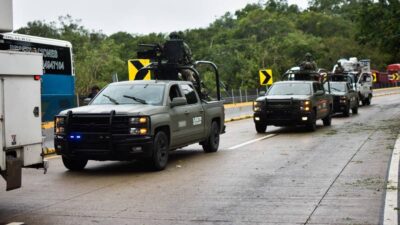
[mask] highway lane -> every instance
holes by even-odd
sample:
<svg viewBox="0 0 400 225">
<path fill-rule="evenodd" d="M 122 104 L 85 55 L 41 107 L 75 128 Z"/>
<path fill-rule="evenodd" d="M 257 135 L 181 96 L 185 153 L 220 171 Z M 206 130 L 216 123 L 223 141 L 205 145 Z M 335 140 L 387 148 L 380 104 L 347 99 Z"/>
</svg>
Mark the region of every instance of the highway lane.
<svg viewBox="0 0 400 225">
<path fill-rule="evenodd" d="M 69 172 L 64 169 L 59 158 L 52 159 L 49 172 L 45 175 L 35 170 L 24 170 L 23 188 L 10 192 L 5 192 L 4 181 L 0 186 L 0 223 L 23 222 L 30 224 L 226 224 L 377 224 L 381 221 L 388 165 L 395 140 L 400 131 L 400 95 L 390 95 L 373 99 L 372 106 L 360 108 L 358 115 L 352 115 L 348 118 L 335 116 L 331 127 L 323 127 L 321 120 L 315 133 L 304 132 L 302 128 L 288 128 L 268 127 L 266 134 L 257 134 L 251 119 L 227 123 L 227 133 L 221 137 L 221 150 L 214 154 L 204 154 L 199 145 L 193 145 L 172 153 L 168 168 L 161 172 L 149 172 L 141 162 L 90 162 L 86 170 L 82 172 Z M 262 140 L 267 135 L 276 135 Z M 245 143 L 250 144 L 234 148 Z"/>
</svg>

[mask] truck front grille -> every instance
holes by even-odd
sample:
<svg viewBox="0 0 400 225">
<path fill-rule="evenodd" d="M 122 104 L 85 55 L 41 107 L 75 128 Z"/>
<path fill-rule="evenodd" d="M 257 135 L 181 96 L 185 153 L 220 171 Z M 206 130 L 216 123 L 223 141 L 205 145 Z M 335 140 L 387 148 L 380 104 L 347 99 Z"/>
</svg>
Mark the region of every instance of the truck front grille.
<svg viewBox="0 0 400 225">
<path fill-rule="evenodd" d="M 340 103 L 340 96 L 333 96 L 333 104 L 335 105 L 339 105 Z"/>
<path fill-rule="evenodd" d="M 129 117 L 125 116 L 110 116 L 110 114 L 100 115 L 75 115 L 77 114 L 71 116 L 70 120 L 68 121 L 69 127 L 69 132 L 95 133 L 102 133 L 123 134 L 129 134 Z"/>
<path fill-rule="evenodd" d="M 273 119 L 291 119 L 295 113 L 296 114 L 300 109 L 300 103 L 299 101 L 289 100 L 268 100 L 266 108 L 268 118 Z"/>
</svg>

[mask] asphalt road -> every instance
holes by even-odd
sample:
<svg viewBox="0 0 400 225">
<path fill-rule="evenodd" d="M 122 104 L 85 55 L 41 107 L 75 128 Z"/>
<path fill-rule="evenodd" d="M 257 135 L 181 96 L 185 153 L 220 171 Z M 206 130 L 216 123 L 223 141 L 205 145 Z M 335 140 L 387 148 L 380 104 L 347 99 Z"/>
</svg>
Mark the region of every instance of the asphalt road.
<svg viewBox="0 0 400 225">
<path fill-rule="evenodd" d="M 261 135 L 256 133 L 251 119 L 227 123 L 227 133 L 222 136 L 220 149 L 217 153 L 205 154 L 199 145 L 193 145 L 172 153 L 167 170 L 160 172 L 150 172 L 141 162 L 90 162 L 84 172 L 69 172 L 63 167 L 60 158 L 50 159 L 50 168 L 46 176 L 37 170 L 23 170 L 23 188 L 6 193 L 4 181 L 0 181 L 0 223 L 21 222 L 28 224 L 169 224 L 378 224 L 382 221 L 387 172 L 393 147 L 400 131 L 400 95 L 396 94 L 374 98 L 371 106 L 360 108 L 358 115 L 352 115 L 348 118 L 337 116 L 333 119 L 331 127 L 322 127 L 322 121 L 318 121 L 318 130 L 313 133 L 306 132 L 299 128 L 288 128 L 268 127 L 266 134 Z"/>
</svg>

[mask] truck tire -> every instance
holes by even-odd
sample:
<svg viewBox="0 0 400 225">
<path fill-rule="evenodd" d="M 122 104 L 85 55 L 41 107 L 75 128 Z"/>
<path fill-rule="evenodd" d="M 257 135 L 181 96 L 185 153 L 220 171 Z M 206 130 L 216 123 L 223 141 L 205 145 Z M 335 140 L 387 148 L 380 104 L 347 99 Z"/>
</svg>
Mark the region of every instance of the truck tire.
<svg viewBox="0 0 400 225">
<path fill-rule="evenodd" d="M 257 133 L 265 133 L 266 129 L 267 129 L 267 125 L 263 123 L 255 123 L 255 126 Z"/>
<path fill-rule="evenodd" d="M 152 168 L 157 171 L 160 171 L 165 169 L 167 165 L 168 161 L 169 151 L 169 140 L 167 134 L 163 131 L 158 131 L 155 136 L 154 138 L 153 145 L 153 153 L 151 159 Z"/>
<path fill-rule="evenodd" d="M 365 101 L 366 103 L 364 104 L 369 105 L 371 104 L 371 102 L 372 96 L 370 95 L 369 94 L 368 98 L 365 99 Z"/>
<path fill-rule="evenodd" d="M 329 113 L 326 117 L 322 119 L 324 127 L 325 126 L 331 126 L 332 116 L 331 107 L 329 107 Z"/>
<path fill-rule="evenodd" d="M 358 104 L 358 100 L 357 99 L 357 103 L 352 109 L 352 113 L 354 114 L 358 114 L 358 106 L 359 108 Z"/>
<path fill-rule="evenodd" d="M 79 158 L 69 157 L 62 156 L 62 160 L 64 165 L 68 170 L 75 171 L 80 171 L 84 169 L 87 164 L 88 160 L 88 159 Z"/>
<path fill-rule="evenodd" d="M 316 129 L 316 113 L 314 109 L 311 114 L 309 123 L 306 125 L 306 129 L 311 132 L 315 131 Z"/>
<path fill-rule="evenodd" d="M 347 105 L 343 112 L 343 114 L 345 117 L 349 117 L 350 115 L 350 103 L 348 103 L 348 107 Z"/>
<path fill-rule="evenodd" d="M 219 147 L 220 133 L 220 129 L 218 123 L 215 121 L 213 121 L 211 125 L 211 128 L 209 136 L 205 142 L 202 145 L 204 152 L 209 153 L 213 152 L 217 152 L 217 151 Z"/>
</svg>

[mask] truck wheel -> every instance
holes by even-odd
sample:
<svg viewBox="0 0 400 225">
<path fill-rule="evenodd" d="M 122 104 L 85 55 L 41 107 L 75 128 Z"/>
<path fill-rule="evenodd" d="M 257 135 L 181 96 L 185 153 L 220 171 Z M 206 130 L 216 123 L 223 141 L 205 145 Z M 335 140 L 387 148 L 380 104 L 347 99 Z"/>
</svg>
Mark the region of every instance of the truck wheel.
<svg viewBox="0 0 400 225">
<path fill-rule="evenodd" d="M 309 123 L 306 126 L 307 130 L 312 132 L 316 130 L 316 113 L 314 109 L 313 112 L 311 114 Z"/>
<path fill-rule="evenodd" d="M 255 123 L 255 126 L 257 133 L 265 133 L 266 129 L 267 129 L 267 125 L 263 123 Z"/>
<path fill-rule="evenodd" d="M 352 107 L 352 113 L 354 114 L 358 114 L 358 105 L 357 103 L 354 107 L 353 109 Z"/>
<path fill-rule="evenodd" d="M 366 106 L 368 103 L 368 98 L 365 98 L 361 100 L 362 104 L 362 106 Z"/>
<path fill-rule="evenodd" d="M 204 152 L 208 153 L 215 152 L 218 150 L 219 146 L 220 135 L 220 131 L 218 123 L 215 121 L 213 121 L 211 125 L 210 135 L 209 136 L 206 141 L 202 145 Z"/>
<path fill-rule="evenodd" d="M 331 108 L 329 108 L 329 113 L 326 117 L 322 119 L 324 127 L 325 126 L 330 126 L 331 124 L 332 119 Z"/>
<path fill-rule="evenodd" d="M 156 133 L 153 144 L 153 154 L 151 159 L 152 163 L 152 167 L 157 171 L 164 170 L 168 162 L 169 148 L 169 142 L 168 137 L 164 131 L 160 131 Z"/>
<path fill-rule="evenodd" d="M 62 160 L 64 165 L 68 170 L 75 171 L 79 171 L 84 169 L 87 164 L 88 160 L 86 159 L 78 158 L 68 157 L 62 156 Z"/>
<path fill-rule="evenodd" d="M 350 105 L 349 105 L 347 107 L 346 105 L 346 109 L 343 111 L 343 115 L 346 117 L 349 117 L 350 115 Z"/>
<path fill-rule="evenodd" d="M 371 104 L 371 102 L 372 97 L 370 94 L 366 100 L 365 98 L 365 102 L 367 102 L 364 104 L 369 105 Z"/>
</svg>

